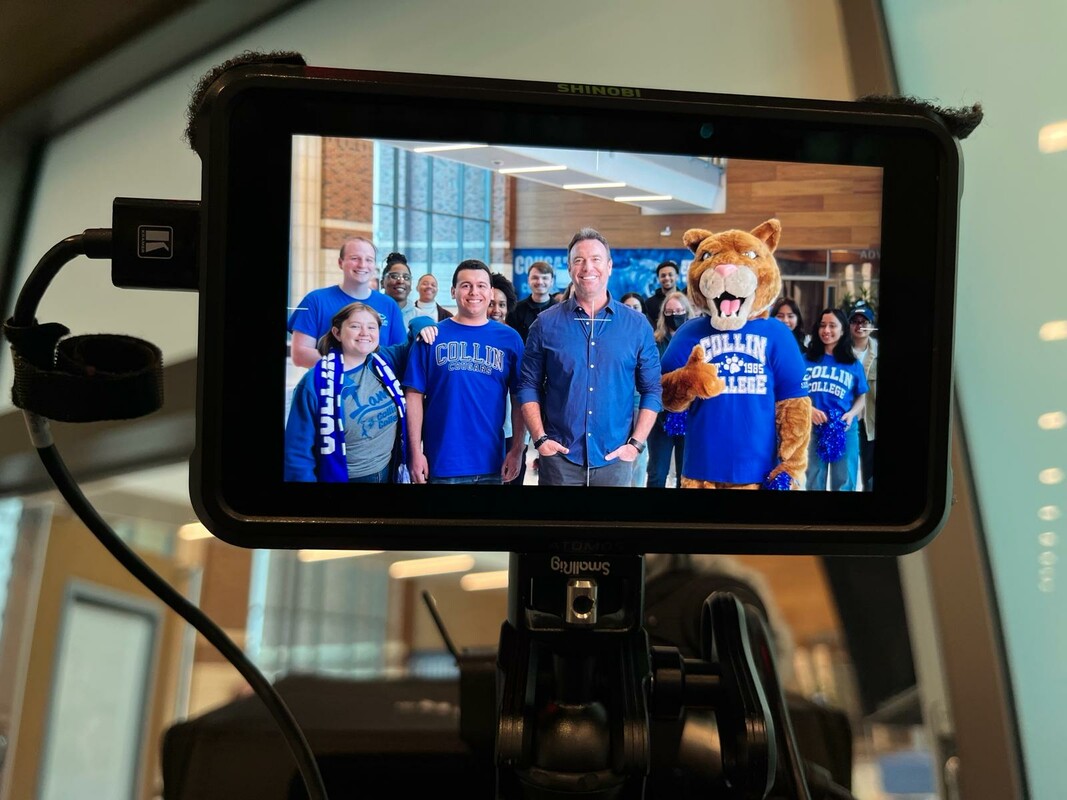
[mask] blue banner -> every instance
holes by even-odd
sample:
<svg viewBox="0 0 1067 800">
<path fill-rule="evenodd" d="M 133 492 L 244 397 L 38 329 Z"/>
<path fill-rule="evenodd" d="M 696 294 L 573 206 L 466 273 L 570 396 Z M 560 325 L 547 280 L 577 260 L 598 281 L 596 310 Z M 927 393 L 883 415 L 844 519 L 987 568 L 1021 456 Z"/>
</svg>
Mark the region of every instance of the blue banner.
<svg viewBox="0 0 1067 800">
<path fill-rule="evenodd" d="M 655 272 L 657 266 L 664 261 L 670 260 L 679 264 L 679 289 L 684 290 L 687 271 L 692 259 L 692 252 L 684 248 L 665 248 L 661 249 L 612 249 L 613 270 L 609 283 L 609 292 L 616 299 L 629 292 L 635 292 L 644 297 L 652 295 L 659 287 Z M 537 261 L 546 261 L 553 267 L 555 276 L 554 293 L 566 288 L 571 282 L 567 267 L 567 251 L 563 248 L 523 248 L 513 250 L 514 268 L 513 281 L 519 300 L 528 297 L 530 292 L 527 280 L 529 265 Z"/>
</svg>

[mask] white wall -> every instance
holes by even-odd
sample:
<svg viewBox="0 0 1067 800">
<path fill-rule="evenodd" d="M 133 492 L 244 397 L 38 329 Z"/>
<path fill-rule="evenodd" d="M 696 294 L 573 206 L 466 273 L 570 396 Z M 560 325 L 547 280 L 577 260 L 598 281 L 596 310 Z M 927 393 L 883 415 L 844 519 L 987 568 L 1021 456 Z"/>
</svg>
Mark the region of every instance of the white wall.
<svg viewBox="0 0 1067 800">
<path fill-rule="evenodd" d="M 1040 127 L 1067 119 L 1063 77 L 1067 72 L 1067 6 L 1060 0 L 1027 0 L 1009 5 L 995 0 L 894 0 L 886 3 L 887 19 L 902 91 L 952 106 L 982 102 L 987 119 L 963 145 L 965 176 L 960 233 L 956 354 L 959 395 L 972 455 L 972 465 L 1008 652 L 1031 799 L 1062 800 L 1067 794 L 1062 742 L 1067 708 L 1067 497 L 1063 482 L 1043 483 L 1038 476 L 1047 469 L 1067 470 L 1067 428 L 1048 430 L 1038 427 L 1039 414 L 1067 411 L 1067 340 L 1043 341 L 1038 333 L 1045 322 L 1067 319 L 1067 277 L 1059 238 L 1067 212 L 1067 151 L 1044 154 L 1037 147 Z"/>
<path fill-rule="evenodd" d="M 199 198 L 199 159 L 180 141 L 190 89 L 210 67 L 244 50 L 296 49 L 313 65 L 507 78 L 599 83 L 705 91 L 847 99 L 852 98 L 837 0 L 749 0 L 743 4 L 724 0 L 538 0 L 524 3 L 513 0 L 405 0 L 346 2 L 323 0 L 303 5 L 196 64 L 138 94 L 57 139 L 48 150 L 25 244 L 19 282 L 54 242 L 88 227 L 109 227 L 112 197 Z M 162 347 L 166 364 L 192 357 L 196 354 L 197 307 L 195 294 L 120 291 L 111 286 L 107 262 L 77 261 L 64 270 L 41 305 L 40 320 L 64 322 L 74 333 L 119 332 L 143 337 Z M 10 382 L 10 367 L 5 347 L 0 382 Z M 0 411 L 11 409 L 5 390 Z"/>
</svg>

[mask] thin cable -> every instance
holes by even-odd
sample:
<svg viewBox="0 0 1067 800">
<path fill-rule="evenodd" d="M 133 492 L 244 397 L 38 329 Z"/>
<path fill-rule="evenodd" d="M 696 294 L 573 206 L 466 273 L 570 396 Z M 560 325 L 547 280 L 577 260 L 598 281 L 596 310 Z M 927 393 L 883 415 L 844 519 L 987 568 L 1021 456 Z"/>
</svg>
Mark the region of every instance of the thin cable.
<svg viewBox="0 0 1067 800">
<path fill-rule="evenodd" d="M 88 229 L 84 233 L 67 237 L 52 247 L 39 261 L 23 285 L 16 301 L 12 318 L 13 323 L 19 326 L 29 326 L 33 324 L 38 304 L 45 291 L 55 276 L 63 266 L 77 256 L 85 254 L 96 259 L 110 257 L 111 233 L 110 229 Z"/>
<path fill-rule="evenodd" d="M 137 579 L 206 638 L 239 672 L 262 700 L 280 727 L 296 760 L 311 800 L 327 800 L 327 794 L 310 746 L 290 710 L 263 674 L 240 649 L 212 620 L 165 581 L 112 531 L 78 487 L 54 445 L 37 449 L 46 469 L 66 502 L 104 547 Z"/>
<path fill-rule="evenodd" d="M 449 634 L 445 626 L 443 619 L 440 615 L 437 606 L 436 601 L 432 594 L 427 590 L 423 590 L 421 596 L 431 616 L 446 647 L 457 662 L 459 661 L 460 654 Z"/>
<path fill-rule="evenodd" d="M 310 800 L 328 800 L 326 789 L 310 745 L 285 702 L 266 678 L 231 639 L 213 621 L 166 582 L 112 531 L 81 491 L 53 443 L 47 419 L 29 411 L 24 411 L 31 437 L 47 472 L 70 507 L 100 542 L 134 577 L 206 638 L 240 673 L 263 702 L 279 727 L 295 759 Z M 110 255 L 111 231 L 106 229 L 91 229 L 82 234 L 69 237 L 56 244 L 42 257 L 20 291 L 12 321 L 15 325 L 28 326 L 33 324 L 38 305 L 45 290 L 63 266 L 80 254 L 103 259 Z"/>
</svg>

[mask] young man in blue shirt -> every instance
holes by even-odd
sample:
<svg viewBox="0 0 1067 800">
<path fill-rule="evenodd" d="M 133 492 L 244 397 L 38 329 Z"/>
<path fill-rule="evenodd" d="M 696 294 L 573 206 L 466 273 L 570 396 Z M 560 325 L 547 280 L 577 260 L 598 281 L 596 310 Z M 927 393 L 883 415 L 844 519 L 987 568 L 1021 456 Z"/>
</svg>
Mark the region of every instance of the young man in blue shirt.
<svg viewBox="0 0 1067 800">
<path fill-rule="evenodd" d="M 490 269 L 483 262 L 473 259 L 462 262 L 453 273 L 452 297 L 457 301 L 457 315 L 438 323 L 438 335 L 431 346 L 418 341 L 410 354 L 404 379 L 407 413 L 409 468 L 414 483 L 499 484 L 517 477 L 524 448 L 524 428 L 518 402 L 512 402 L 513 443 L 511 450 L 505 453 L 503 429 L 507 394 L 516 391 L 524 348 L 519 334 L 505 324 L 487 318 L 492 293 Z"/>
<path fill-rule="evenodd" d="M 589 227 L 576 232 L 568 247 L 568 268 L 574 289 L 571 298 L 542 312 L 532 324 L 527 341 L 518 396 L 524 418 L 539 456 L 539 485 L 630 486 L 631 464 L 645 447 L 648 435 L 661 408 L 660 361 L 651 328 L 641 314 L 610 298 L 607 287 L 612 270 L 611 250 L 603 236 Z M 635 423 L 633 416 L 635 391 L 640 409 Z"/>
<path fill-rule="evenodd" d="M 385 347 L 405 342 L 407 333 L 400 309 L 395 300 L 372 288 L 377 271 L 375 247 L 370 241 L 361 237 L 354 237 L 345 241 L 340 250 L 338 265 L 343 274 L 340 284 L 311 291 L 291 314 L 287 327 L 292 334 L 291 349 L 293 364 L 299 367 L 314 367 L 321 358 L 317 348 L 318 339 L 330 331 L 331 319 L 340 309 L 353 302 L 360 301 L 377 311 L 380 317 L 380 346 Z"/>
</svg>

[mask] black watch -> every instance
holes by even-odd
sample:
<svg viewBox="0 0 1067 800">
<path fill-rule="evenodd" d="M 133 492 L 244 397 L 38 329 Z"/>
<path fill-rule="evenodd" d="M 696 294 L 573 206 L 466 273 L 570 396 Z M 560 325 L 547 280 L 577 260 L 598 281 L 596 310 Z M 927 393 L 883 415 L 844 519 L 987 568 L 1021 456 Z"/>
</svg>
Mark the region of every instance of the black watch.
<svg viewBox="0 0 1067 800">
<path fill-rule="evenodd" d="M 644 452 L 647 443 L 636 439 L 630 436 L 626 443 L 632 446 L 640 453 Z"/>
<path fill-rule="evenodd" d="M 532 445 L 536 450 L 547 441 L 549 440 L 550 436 L 546 433 L 533 442 Z"/>
</svg>

